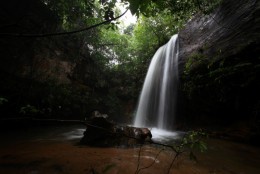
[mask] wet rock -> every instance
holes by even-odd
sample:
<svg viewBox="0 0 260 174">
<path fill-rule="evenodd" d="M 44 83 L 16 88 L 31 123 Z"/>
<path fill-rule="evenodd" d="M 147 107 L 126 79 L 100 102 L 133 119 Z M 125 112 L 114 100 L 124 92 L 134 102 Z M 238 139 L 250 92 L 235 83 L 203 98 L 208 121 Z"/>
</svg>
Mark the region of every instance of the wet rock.
<svg viewBox="0 0 260 174">
<path fill-rule="evenodd" d="M 97 111 L 93 111 L 92 113 L 92 117 L 91 118 L 99 117 L 108 118 L 108 115 L 107 114 L 103 114 L 96 110 Z"/>
<path fill-rule="evenodd" d="M 103 117 L 94 117 L 86 123 L 87 128 L 82 139 L 81 140 L 81 144 L 83 144 L 93 146 L 109 147 L 110 146 L 119 146 L 130 147 L 135 146 L 138 144 L 142 144 L 151 142 L 152 135 L 149 129 L 147 128 L 141 128 L 126 126 L 121 126 L 111 122 L 105 118 Z"/>
</svg>

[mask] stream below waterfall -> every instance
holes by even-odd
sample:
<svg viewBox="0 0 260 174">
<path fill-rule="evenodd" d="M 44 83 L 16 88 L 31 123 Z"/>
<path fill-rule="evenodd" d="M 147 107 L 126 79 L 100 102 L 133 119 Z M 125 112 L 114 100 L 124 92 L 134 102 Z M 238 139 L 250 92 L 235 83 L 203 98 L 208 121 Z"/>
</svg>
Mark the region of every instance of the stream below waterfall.
<svg viewBox="0 0 260 174">
<path fill-rule="evenodd" d="M 133 148 L 103 148 L 83 146 L 77 145 L 83 135 L 85 127 L 80 125 L 59 125 L 53 126 L 37 127 L 24 129 L 15 129 L 6 131 L 2 130 L 0 134 L 1 138 L 0 149 L 0 173 L 21 174 L 40 174 L 65 173 L 69 174 L 74 173 L 83 173 L 120 173 L 135 173 L 139 162 L 139 169 L 153 164 L 152 166 L 142 170 L 138 173 L 166 173 L 173 157 L 173 152 L 169 149 L 161 150 L 164 148 L 146 145 L 141 148 L 141 152 L 139 147 Z M 176 174 L 217 174 L 221 173 L 228 174 L 256 174 L 260 173 L 260 149 L 252 146 L 223 140 L 213 139 L 208 139 L 208 151 L 204 153 L 196 153 L 198 162 L 190 161 L 187 154 L 182 155 L 174 164 L 170 172 Z M 181 136 L 181 132 L 165 132 L 158 130 L 152 129 L 156 141 L 162 141 L 166 142 Z"/>
</svg>

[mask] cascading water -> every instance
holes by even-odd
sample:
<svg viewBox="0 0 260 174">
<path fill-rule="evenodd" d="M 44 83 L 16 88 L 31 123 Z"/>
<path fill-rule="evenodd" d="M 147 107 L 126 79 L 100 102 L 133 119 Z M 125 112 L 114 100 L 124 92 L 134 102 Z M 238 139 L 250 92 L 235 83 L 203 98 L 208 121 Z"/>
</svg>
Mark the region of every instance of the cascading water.
<svg viewBox="0 0 260 174">
<path fill-rule="evenodd" d="M 173 129 L 173 125 L 175 110 L 175 106 L 177 94 L 178 72 L 178 39 L 178 35 L 174 35 L 168 43 L 158 49 L 151 61 L 145 80 L 142 91 L 140 97 L 135 119 L 134 126 L 139 127 L 155 127 L 161 129 L 168 130 Z"/>
</svg>

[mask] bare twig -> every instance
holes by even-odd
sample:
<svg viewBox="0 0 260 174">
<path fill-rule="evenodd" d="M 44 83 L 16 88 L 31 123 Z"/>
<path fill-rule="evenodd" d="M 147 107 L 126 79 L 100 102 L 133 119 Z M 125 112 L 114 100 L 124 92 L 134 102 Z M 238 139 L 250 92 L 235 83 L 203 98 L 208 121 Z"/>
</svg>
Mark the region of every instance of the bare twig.
<svg viewBox="0 0 260 174">
<path fill-rule="evenodd" d="M 138 156 L 138 161 L 137 168 L 135 174 L 138 174 L 139 172 L 140 160 L 141 154 L 142 144 L 141 144 L 139 149 Z"/>
<path fill-rule="evenodd" d="M 154 165 L 158 157 L 163 150 L 164 150 L 166 149 L 161 149 L 156 155 L 153 162 L 149 165 L 145 167 L 139 169 L 136 174 L 137 174 L 142 170 L 149 168 Z"/>
<path fill-rule="evenodd" d="M 172 167 L 175 161 L 181 153 L 185 152 L 183 151 L 179 151 L 178 153 L 177 151 L 173 159 L 174 160 L 172 160 L 167 172 L 167 174 L 169 174 Z"/>
</svg>

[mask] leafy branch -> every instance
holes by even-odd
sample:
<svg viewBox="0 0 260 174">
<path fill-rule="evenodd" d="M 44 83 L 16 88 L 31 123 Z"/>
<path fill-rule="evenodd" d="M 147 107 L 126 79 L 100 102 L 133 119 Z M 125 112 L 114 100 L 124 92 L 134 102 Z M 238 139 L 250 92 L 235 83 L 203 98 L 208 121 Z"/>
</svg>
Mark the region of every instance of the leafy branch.
<svg viewBox="0 0 260 174">
<path fill-rule="evenodd" d="M 198 150 L 202 152 L 206 151 L 207 150 L 207 146 L 206 145 L 202 140 L 202 138 L 208 136 L 203 131 L 199 130 L 200 131 L 191 131 L 186 134 L 182 139 L 180 143 L 176 145 L 171 145 L 153 142 L 149 142 L 152 144 L 160 145 L 162 146 L 171 148 L 175 154 L 167 170 L 167 174 L 169 174 L 172 167 L 174 163 L 180 155 L 186 152 L 189 152 L 189 156 L 191 160 L 195 160 L 196 161 L 197 159 L 193 152 L 193 150 Z M 142 146 L 141 144 L 138 154 L 138 161 L 137 168 L 135 174 L 137 174 L 142 170 L 147 169 L 154 165 L 154 164 L 158 158 L 161 153 L 161 152 L 165 150 L 164 148 L 159 151 L 156 155 L 152 163 L 147 166 L 140 168 L 139 169 L 140 164 L 141 150 Z"/>
</svg>

